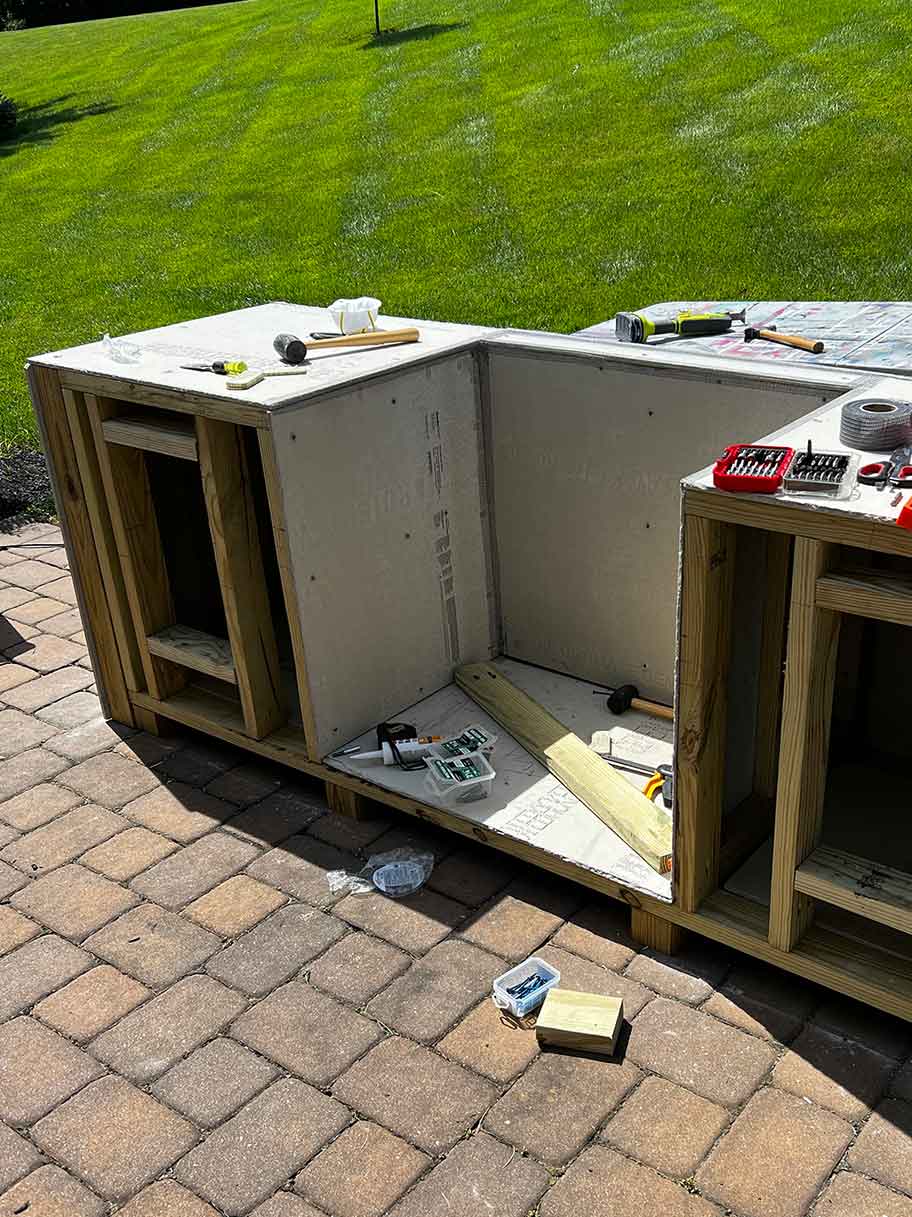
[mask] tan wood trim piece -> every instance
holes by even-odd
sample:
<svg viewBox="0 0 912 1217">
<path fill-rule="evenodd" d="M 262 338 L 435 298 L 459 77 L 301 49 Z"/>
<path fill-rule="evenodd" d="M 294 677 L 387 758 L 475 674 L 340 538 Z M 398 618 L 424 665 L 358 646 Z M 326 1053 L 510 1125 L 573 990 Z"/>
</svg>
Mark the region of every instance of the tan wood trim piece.
<svg viewBox="0 0 912 1217">
<path fill-rule="evenodd" d="M 247 733 L 260 739 L 276 729 L 286 719 L 282 704 L 278 654 L 262 560 L 258 528 L 242 429 L 223 422 L 197 417 L 197 431 L 200 471 L 227 623 L 228 632 Z"/>
<path fill-rule="evenodd" d="M 857 568 L 840 568 L 822 575 L 817 581 L 816 602 L 819 607 L 843 613 L 890 622 L 905 626 L 912 626 L 912 577 L 894 572 Z"/>
<path fill-rule="evenodd" d="M 821 509 L 810 510 L 781 503 L 771 504 L 761 501 L 759 496 L 749 496 L 713 491 L 701 488 L 684 487 L 684 510 L 686 515 L 693 515 L 816 540 L 887 553 L 912 556 L 912 534 L 890 523 L 878 521 L 846 512 L 838 513 Z"/>
<path fill-rule="evenodd" d="M 825 790 L 836 661 L 841 619 L 838 613 L 816 607 L 816 582 L 833 562 L 834 546 L 799 536 L 795 541 L 774 836 L 769 935 L 771 944 L 782 951 L 791 951 L 811 922 L 814 906 L 806 896 L 795 891 L 795 870 L 819 843 Z"/>
<path fill-rule="evenodd" d="M 775 799 L 778 771 L 780 724 L 784 678 L 785 646 L 792 559 L 792 538 L 786 534 L 768 533 L 766 537 L 767 547 L 765 589 L 758 674 L 758 694 L 755 742 L 753 788 L 754 794 L 770 800 Z"/>
<path fill-rule="evenodd" d="M 600 758 L 577 736 L 490 664 L 478 663 L 457 667 L 454 677 L 458 685 L 609 827 L 660 874 L 670 870 L 672 839 L 671 819 Z"/>
<path fill-rule="evenodd" d="M 87 616 L 100 683 L 112 715 L 128 725 L 134 725 L 134 716 L 99 553 L 99 545 L 76 451 L 76 437 L 71 429 L 66 405 L 57 373 L 52 369 L 31 363 L 28 369 L 30 391 L 40 414 L 58 505 L 74 561 L 73 578 L 79 590 L 82 609 Z"/>
<path fill-rule="evenodd" d="M 795 877 L 796 889 L 808 896 L 912 935 L 912 875 L 888 866 L 882 865 L 843 851 L 819 845 L 797 870 Z"/>
<path fill-rule="evenodd" d="M 348 788 L 340 786 L 331 781 L 326 781 L 325 788 L 328 805 L 332 811 L 354 820 L 367 820 L 373 818 L 375 813 L 371 810 L 370 801 L 360 794 Z"/>
<path fill-rule="evenodd" d="M 268 414 L 265 408 L 233 400 L 225 401 L 202 394 L 138 384 L 120 378 L 67 370 L 61 374 L 63 386 L 91 394 L 150 407 L 166 409 L 180 413 L 211 418 L 239 425 L 258 427 L 268 427 Z"/>
<path fill-rule="evenodd" d="M 680 927 L 662 916 L 658 916 L 642 908 L 631 908 L 631 935 L 639 943 L 666 955 L 676 954 L 682 947 L 685 933 Z"/>
<path fill-rule="evenodd" d="M 291 557 L 283 498 L 276 461 L 272 431 L 262 430 L 257 433 L 270 517 L 292 647 L 302 724 L 311 759 L 319 760 L 318 737 L 307 665 L 306 651 L 302 632 L 297 591 Z"/>
<path fill-rule="evenodd" d="M 701 900 L 718 886 L 724 784 L 727 696 L 735 558 L 735 527 L 697 517 L 686 517 L 684 523 L 679 660 L 679 683 L 676 716 L 675 796 L 676 818 L 674 870 L 676 903 L 689 912 L 699 907 Z"/>
<path fill-rule="evenodd" d="M 151 654 L 236 685 L 237 679 L 229 641 L 190 627 L 177 624 L 164 628 L 146 639 Z"/>
<path fill-rule="evenodd" d="M 177 419 L 173 418 L 160 420 L 153 417 L 134 417 L 127 414 L 113 417 L 104 421 L 103 430 L 106 442 L 122 445 L 194 462 L 198 459 L 196 435 L 193 419 L 188 417 Z"/>
<path fill-rule="evenodd" d="M 108 445 L 104 438 L 102 422 L 117 414 L 116 402 L 86 394 L 84 399 L 103 483 L 139 654 L 149 691 L 155 698 L 166 698 L 187 683 L 184 669 L 150 653 L 146 637 L 175 622 L 169 581 L 144 456 L 140 450 Z"/>
</svg>

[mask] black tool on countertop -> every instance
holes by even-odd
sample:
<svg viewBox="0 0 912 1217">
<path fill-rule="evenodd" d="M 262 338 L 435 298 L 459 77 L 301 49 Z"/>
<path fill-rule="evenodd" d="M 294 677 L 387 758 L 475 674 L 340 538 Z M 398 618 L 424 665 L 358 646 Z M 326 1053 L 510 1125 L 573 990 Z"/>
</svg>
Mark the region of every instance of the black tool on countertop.
<svg viewBox="0 0 912 1217">
<path fill-rule="evenodd" d="M 807 448 L 796 452 L 784 476 L 782 489 L 794 493 L 816 493 L 833 496 L 839 495 L 850 472 L 852 459 L 849 453 L 813 451 L 812 441 L 808 439 Z"/>
<path fill-rule="evenodd" d="M 905 488 L 912 487 L 912 446 L 895 448 L 888 459 L 868 463 L 861 466 L 857 476 L 860 483 L 873 485 L 882 490 L 888 485 L 895 488 Z"/>
</svg>

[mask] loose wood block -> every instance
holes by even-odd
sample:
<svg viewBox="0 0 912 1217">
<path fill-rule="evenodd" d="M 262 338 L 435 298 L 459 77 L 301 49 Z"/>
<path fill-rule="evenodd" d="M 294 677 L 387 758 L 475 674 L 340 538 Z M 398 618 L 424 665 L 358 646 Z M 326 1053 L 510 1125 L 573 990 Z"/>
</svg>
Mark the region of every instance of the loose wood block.
<svg viewBox="0 0 912 1217">
<path fill-rule="evenodd" d="M 612 1056 L 623 1019 L 623 1002 L 618 998 L 570 990 L 555 988 L 548 992 L 537 1019 L 536 1033 L 540 1043 Z"/>
</svg>

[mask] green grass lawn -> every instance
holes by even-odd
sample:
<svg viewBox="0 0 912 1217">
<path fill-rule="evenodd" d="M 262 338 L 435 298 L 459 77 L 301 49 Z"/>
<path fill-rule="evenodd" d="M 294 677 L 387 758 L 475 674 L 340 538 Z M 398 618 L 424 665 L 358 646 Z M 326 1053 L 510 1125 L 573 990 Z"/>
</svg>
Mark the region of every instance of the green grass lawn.
<svg viewBox="0 0 912 1217">
<path fill-rule="evenodd" d="M 25 108 L 21 139 L 0 147 L 0 446 L 35 439 L 21 368 L 27 354 L 277 298 L 325 304 L 340 295 L 375 293 L 389 311 L 419 317 L 569 330 L 662 298 L 910 298 L 912 119 L 908 49 L 912 36 L 909 0 L 754 0 L 388 0 L 383 21 L 399 33 L 373 44 L 371 0 L 246 0 L 234 4 L 0 35 L 0 86 Z"/>
</svg>

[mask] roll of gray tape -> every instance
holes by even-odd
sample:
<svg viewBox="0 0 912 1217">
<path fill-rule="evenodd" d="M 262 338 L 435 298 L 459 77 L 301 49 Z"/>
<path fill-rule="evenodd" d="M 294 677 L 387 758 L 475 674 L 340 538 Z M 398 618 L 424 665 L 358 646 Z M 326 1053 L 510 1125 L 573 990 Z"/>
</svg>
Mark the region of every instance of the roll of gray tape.
<svg viewBox="0 0 912 1217">
<path fill-rule="evenodd" d="M 887 452 L 912 442 L 912 403 L 880 398 L 864 398 L 851 401 L 842 406 L 840 439 L 847 446 L 865 451 Z"/>
</svg>

